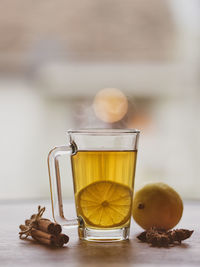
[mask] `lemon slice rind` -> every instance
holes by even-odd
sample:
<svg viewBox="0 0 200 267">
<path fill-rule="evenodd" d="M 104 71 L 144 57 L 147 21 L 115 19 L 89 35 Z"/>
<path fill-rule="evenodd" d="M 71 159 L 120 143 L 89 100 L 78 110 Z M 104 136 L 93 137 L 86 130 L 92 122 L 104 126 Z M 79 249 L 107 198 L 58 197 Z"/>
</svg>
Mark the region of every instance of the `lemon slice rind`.
<svg viewBox="0 0 200 267">
<path fill-rule="evenodd" d="M 78 214 L 82 216 L 86 223 L 94 227 L 103 228 L 111 228 L 119 226 L 125 224 L 130 218 L 131 214 L 132 194 L 132 190 L 128 186 L 118 183 L 110 181 L 98 181 L 88 185 L 77 193 Z"/>
</svg>

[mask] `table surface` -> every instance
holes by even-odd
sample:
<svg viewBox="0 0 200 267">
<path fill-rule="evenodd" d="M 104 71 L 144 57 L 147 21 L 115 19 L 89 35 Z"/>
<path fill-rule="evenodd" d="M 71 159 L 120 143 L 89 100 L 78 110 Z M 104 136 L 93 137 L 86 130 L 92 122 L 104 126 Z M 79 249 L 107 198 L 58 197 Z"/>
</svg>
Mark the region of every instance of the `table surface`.
<svg viewBox="0 0 200 267">
<path fill-rule="evenodd" d="M 70 241 L 66 246 L 60 249 L 55 249 L 43 246 L 32 241 L 23 241 L 18 238 L 18 227 L 27 218 L 32 214 L 36 212 L 38 204 L 46 206 L 45 217 L 51 218 L 51 208 L 49 201 L 11 201 L 9 202 L 0 202 L 1 225 L 0 230 L 0 266 L 49 266 L 101 266 L 143 266 L 141 267 L 152 266 L 200 266 L 200 202 L 196 202 L 192 201 L 184 203 L 184 211 L 182 219 L 177 227 L 195 230 L 191 238 L 185 241 L 180 245 L 168 248 L 160 248 L 150 247 L 147 243 L 142 243 L 135 237 L 143 230 L 132 221 L 130 239 L 131 240 L 113 243 L 97 243 L 82 241 L 78 240 L 77 228 L 63 231 L 70 236 Z M 74 205 L 68 201 L 65 205 L 65 209 L 71 217 L 74 213 Z"/>
</svg>

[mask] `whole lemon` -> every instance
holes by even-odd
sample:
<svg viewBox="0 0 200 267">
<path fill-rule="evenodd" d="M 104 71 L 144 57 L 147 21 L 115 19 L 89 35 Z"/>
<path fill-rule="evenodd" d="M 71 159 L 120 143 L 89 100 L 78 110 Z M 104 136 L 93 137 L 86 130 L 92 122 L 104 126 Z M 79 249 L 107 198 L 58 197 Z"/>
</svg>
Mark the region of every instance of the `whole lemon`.
<svg viewBox="0 0 200 267">
<path fill-rule="evenodd" d="M 142 188 L 136 192 L 133 201 L 133 218 L 142 228 L 147 229 L 154 227 L 167 230 L 172 228 L 178 223 L 182 216 L 183 208 L 183 203 L 181 198 L 177 192 L 171 187 L 166 184 L 162 183 L 149 183 Z"/>
</svg>

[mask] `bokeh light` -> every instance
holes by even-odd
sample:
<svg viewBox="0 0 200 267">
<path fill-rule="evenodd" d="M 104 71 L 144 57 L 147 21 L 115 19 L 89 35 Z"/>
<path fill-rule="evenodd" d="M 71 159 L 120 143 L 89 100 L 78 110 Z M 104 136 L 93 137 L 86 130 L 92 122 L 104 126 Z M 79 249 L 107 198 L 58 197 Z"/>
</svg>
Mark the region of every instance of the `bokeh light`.
<svg viewBox="0 0 200 267">
<path fill-rule="evenodd" d="M 123 93 L 122 91 L 116 88 L 107 88 L 100 90 L 96 95 L 93 104 L 94 111 L 97 117 L 101 120 L 107 123 L 113 123 L 119 121 L 124 117 L 127 112 L 128 108 L 128 103 L 127 98 Z"/>
</svg>

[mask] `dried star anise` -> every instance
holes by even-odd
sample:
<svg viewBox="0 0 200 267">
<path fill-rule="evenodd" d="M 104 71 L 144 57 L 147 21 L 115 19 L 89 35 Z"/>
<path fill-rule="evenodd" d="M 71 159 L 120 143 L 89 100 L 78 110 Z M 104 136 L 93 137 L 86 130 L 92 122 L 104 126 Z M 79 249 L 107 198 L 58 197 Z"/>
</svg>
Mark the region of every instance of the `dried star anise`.
<svg viewBox="0 0 200 267">
<path fill-rule="evenodd" d="M 152 246 L 161 247 L 167 247 L 171 244 L 173 244 L 176 242 L 182 243 L 180 242 L 188 238 L 192 235 L 193 231 L 192 231 L 185 229 L 178 229 L 169 231 L 162 229 L 158 229 L 154 227 L 153 227 L 148 230 L 143 232 L 139 235 L 137 237 L 140 241 L 145 242 L 152 244 Z"/>
</svg>

